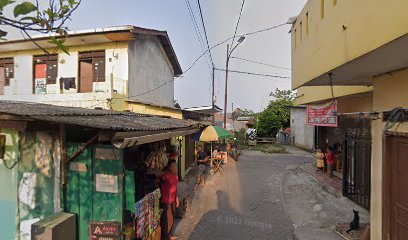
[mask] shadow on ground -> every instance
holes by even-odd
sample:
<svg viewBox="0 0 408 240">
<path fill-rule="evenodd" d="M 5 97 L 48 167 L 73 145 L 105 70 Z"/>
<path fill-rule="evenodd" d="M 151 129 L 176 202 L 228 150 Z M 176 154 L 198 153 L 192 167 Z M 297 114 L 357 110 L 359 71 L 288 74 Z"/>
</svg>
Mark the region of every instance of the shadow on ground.
<svg viewBox="0 0 408 240">
<path fill-rule="evenodd" d="M 180 240 L 221 239 L 278 239 L 287 240 L 296 239 L 293 234 L 294 228 L 292 223 L 284 208 L 280 189 L 282 180 L 287 167 L 312 161 L 311 157 L 287 154 L 276 154 L 270 155 L 257 152 L 244 152 L 238 162 L 229 162 L 224 167 L 224 175 L 218 174 L 210 177 L 205 186 L 197 191 L 193 200 L 191 209 L 185 217 L 178 225 L 175 232 Z"/>
</svg>

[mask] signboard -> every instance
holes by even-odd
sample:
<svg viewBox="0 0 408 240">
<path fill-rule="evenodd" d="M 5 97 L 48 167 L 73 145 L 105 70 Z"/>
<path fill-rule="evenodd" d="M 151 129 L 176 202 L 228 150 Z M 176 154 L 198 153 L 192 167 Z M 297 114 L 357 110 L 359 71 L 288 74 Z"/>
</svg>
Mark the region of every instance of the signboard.
<svg viewBox="0 0 408 240">
<path fill-rule="evenodd" d="M 35 94 L 46 94 L 46 78 L 38 78 L 36 79 L 35 80 Z"/>
<path fill-rule="evenodd" d="M 325 103 L 314 105 L 308 105 L 307 107 L 306 120 L 307 125 L 321 126 L 332 127 L 336 127 L 338 126 L 337 115 L 336 117 L 337 109 L 337 102 L 336 100 Z"/>
<path fill-rule="evenodd" d="M 114 175 L 98 174 L 96 174 L 96 191 L 99 192 L 116 193 L 120 192 L 118 190 L 118 176 Z"/>
<path fill-rule="evenodd" d="M 69 170 L 74 171 L 83 172 L 87 172 L 88 170 L 88 166 L 86 164 L 75 162 L 71 162 L 70 161 Z"/>
<path fill-rule="evenodd" d="M 106 148 L 96 148 L 95 151 L 95 159 L 102 160 L 119 160 L 121 155 L 121 154 L 120 150 L 116 149 Z"/>
<path fill-rule="evenodd" d="M 121 226 L 120 222 L 96 222 L 92 221 L 88 223 L 89 239 L 92 240 L 120 240 L 121 232 Z"/>
</svg>

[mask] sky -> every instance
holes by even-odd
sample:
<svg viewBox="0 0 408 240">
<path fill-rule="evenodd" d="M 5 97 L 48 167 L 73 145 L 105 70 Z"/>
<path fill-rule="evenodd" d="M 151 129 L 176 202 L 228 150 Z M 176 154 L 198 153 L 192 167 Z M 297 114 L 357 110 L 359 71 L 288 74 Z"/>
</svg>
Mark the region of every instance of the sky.
<svg viewBox="0 0 408 240">
<path fill-rule="evenodd" d="M 70 30 L 86 29 L 100 27 L 124 25 L 131 25 L 167 31 L 183 70 L 186 70 L 203 51 L 201 47 L 185 0 L 82 0 L 81 5 L 67 24 Z M 279 79 L 230 73 L 228 79 L 229 85 L 228 98 L 228 111 L 231 111 L 233 102 L 235 108 L 247 109 L 258 111 L 266 107 L 271 99 L 269 94 L 277 88 L 282 89 L 290 89 L 290 79 Z M 249 36 L 245 40 L 234 52 L 233 56 L 273 65 L 290 68 L 290 50 L 291 42 L 289 32 L 291 26 L 287 25 L 277 29 Z M 287 22 L 288 18 L 298 15 L 307 0 L 246 0 L 237 33 L 238 35 L 270 27 Z M 234 35 L 235 28 L 241 6 L 242 0 L 200 0 L 210 47 Z M 183 108 L 199 106 L 211 105 L 211 70 L 206 60 L 202 57 L 193 68 L 175 81 L 175 98 Z M 230 69 L 234 70 L 286 76 L 290 76 L 290 71 L 252 63 L 233 58 L 230 62 Z M 216 104 L 222 108 L 224 107 L 225 77 L 225 72 L 215 71 L 215 84 Z M 212 52 L 214 63 L 217 68 L 225 69 L 227 48 L 226 43 L 213 49 Z M 192 9 L 201 32 L 203 34 L 198 7 L 196 0 L 189 0 Z M 8 38 L 10 39 L 22 36 L 17 32 L 10 32 Z"/>
</svg>

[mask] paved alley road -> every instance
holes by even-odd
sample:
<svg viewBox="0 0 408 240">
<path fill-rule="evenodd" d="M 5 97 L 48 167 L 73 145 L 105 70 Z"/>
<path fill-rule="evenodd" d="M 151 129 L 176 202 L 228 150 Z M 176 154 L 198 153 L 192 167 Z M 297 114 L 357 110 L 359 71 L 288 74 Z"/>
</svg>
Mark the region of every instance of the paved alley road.
<svg viewBox="0 0 408 240">
<path fill-rule="evenodd" d="M 204 188 L 200 188 L 194 195 L 191 209 L 183 220 L 177 227 L 175 232 L 180 240 L 243 239 L 275 239 L 290 240 L 295 239 L 293 226 L 283 206 L 282 195 L 280 188 L 284 175 L 288 168 L 311 161 L 310 154 L 283 154 L 269 155 L 258 152 L 246 152 L 240 157 L 239 162 L 229 162 L 224 168 L 224 174 L 210 177 Z"/>
</svg>

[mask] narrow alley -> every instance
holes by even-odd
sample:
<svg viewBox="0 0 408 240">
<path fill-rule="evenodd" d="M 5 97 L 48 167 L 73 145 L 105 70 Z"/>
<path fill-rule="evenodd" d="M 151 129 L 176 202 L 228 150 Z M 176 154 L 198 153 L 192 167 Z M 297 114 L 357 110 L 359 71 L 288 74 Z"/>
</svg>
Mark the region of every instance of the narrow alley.
<svg viewBox="0 0 408 240">
<path fill-rule="evenodd" d="M 197 191 L 193 198 L 190 210 L 182 221 L 177 226 L 175 233 L 180 240 L 194 239 L 195 240 L 206 239 L 301 239 L 306 236 L 303 232 L 307 230 L 312 231 L 321 227 L 316 226 L 308 228 L 302 228 L 299 232 L 299 238 L 295 234 L 295 226 L 289 216 L 293 216 L 296 223 L 302 225 L 297 219 L 295 212 L 301 209 L 305 212 L 304 206 L 311 200 L 316 202 L 327 201 L 345 202 L 341 206 L 349 209 L 351 214 L 351 207 L 356 207 L 352 202 L 340 196 L 334 196 L 322 189 L 323 193 L 313 199 L 308 199 L 309 195 L 295 187 L 300 181 L 305 180 L 302 184 L 308 185 L 310 182 L 309 191 L 317 187 L 321 188 L 314 178 L 302 172 L 297 179 L 293 172 L 299 172 L 299 166 L 312 161 L 311 154 L 301 151 L 291 151 L 291 154 L 276 154 L 270 155 L 259 152 L 244 152 L 238 162 L 229 162 L 224 167 L 223 175 L 218 174 L 210 177 L 205 186 Z M 318 231 L 328 239 L 343 239 L 329 229 Z M 336 215 L 336 220 L 350 221 L 352 215 L 340 214 Z M 316 219 L 319 215 L 304 213 L 304 219 Z M 293 194 L 289 197 L 285 188 L 293 189 Z M 299 201 L 297 206 L 291 201 L 286 201 L 290 198 Z M 293 183 L 287 184 L 288 179 Z M 301 199 L 302 195 L 306 198 Z"/>
</svg>

